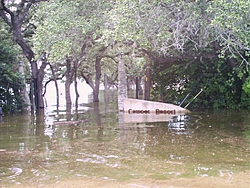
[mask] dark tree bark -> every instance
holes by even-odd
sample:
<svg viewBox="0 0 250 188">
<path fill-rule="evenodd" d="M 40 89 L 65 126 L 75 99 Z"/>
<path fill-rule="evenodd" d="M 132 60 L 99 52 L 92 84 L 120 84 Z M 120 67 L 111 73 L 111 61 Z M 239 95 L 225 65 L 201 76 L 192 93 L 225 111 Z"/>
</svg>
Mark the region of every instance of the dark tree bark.
<svg viewBox="0 0 250 188">
<path fill-rule="evenodd" d="M 55 82 L 56 94 L 56 100 L 57 112 L 59 109 L 59 101 L 60 103 L 59 98 L 59 90 L 58 86 L 57 79 L 54 69 L 54 67 L 49 63 L 50 68 L 52 73 L 54 84 Z"/>
<path fill-rule="evenodd" d="M 146 70 L 145 86 L 145 94 L 144 99 L 146 100 L 150 100 L 150 93 L 151 81 L 150 70 L 148 67 Z"/>
<path fill-rule="evenodd" d="M 95 76 L 95 88 L 93 90 L 93 102 L 99 102 L 99 89 L 100 85 L 101 73 L 101 59 L 103 58 L 99 57 L 96 57 L 95 66 L 96 73 Z"/>
<path fill-rule="evenodd" d="M 71 109 L 72 103 L 70 91 L 70 85 L 71 85 L 74 72 L 71 72 L 71 60 L 72 59 L 68 58 L 66 60 L 66 69 L 67 67 L 65 74 L 66 79 L 65 84 L 65 94 L 66 106 L 68 112 Z"/>
<path fill-rule="evenodd" d="M 38 70 L 37 62 L 35 59 L 33 50 L 32 50 L 31 46 L 28 45 L 25 40 L 22 32 L 23 24 L 25 20 L 27 17 L 29 11 L 33 4 L 39 2 L 39 0 L 35 1 L 29 1 L 21 0 L 21 1 L 17 6 L 16 11 L 13 11 L 7 7 L 4 0 L 1 0 L 0 15 L 6 23 L 10 26 L 13 36 L 13 37 L 16 42 L 21 48 L 23 52 L 23 53 L 30 63 L 31 67 L 32 75 L 33 87 L 35 98 L 35 105 L 37 110 L 45 108 L 44 107 L 44 105 L 42 91 L 42 83 L 44 75 L 44 70 L 47 64 L 46 62 L 42 63 L 42 65 Z"/>
<path fill-rule="evenodd" d="M 107 91 L 111 88 L 109 87 L 116 86 L 117 86 L 116 79 L 117 81 L 118 75 L 117 73 L 114 78 L 112 78 L 108 77 L 106 73 L 104 75 L 104 81 L 105 91 Z"/>
<path fill-rule="evenodd" d="M 88 76 L 88 78 L 82 71 L 81 75 L 89 86 L 92 88 L 93 92 L 93 102 L 99 102 L 99 90 L 101 75 L 101 61 L 102 57 L 98 56 L 97 58 L 96 56 L 95 65 L 95 84 L 93 81 L 91 77 L 92 76 Z"/>
<path fill-rule="evenodd" d="M 42 63 L 40 67 L 37 71 L 37 88 L 36 92 L 37 92 L 35 95 L 37 99 L 36 105 L 38 106 L 38 109 L 44 108 L 44 104 L 43 95 L 42 90 L 43 92 L 43 82 L 45 73 L 45 69 L 48 63 L 47 64 L 47 60 L 46 53 L 43 53 L 43 55 L 41 59 L 42 59 Z"/>
<path fill-rule="evenodd" d="M 78 108 L 78 100 L 80 96 L 78 91 L 77 80 L 77 74 L 78 66 L 78 62 L 76 59 L 74 62 L 74 76 L 75 74 L 74 79 L 74 85 L 76 98 L 75 101 L 75 109 L 77 112 Z"/>
</svg>

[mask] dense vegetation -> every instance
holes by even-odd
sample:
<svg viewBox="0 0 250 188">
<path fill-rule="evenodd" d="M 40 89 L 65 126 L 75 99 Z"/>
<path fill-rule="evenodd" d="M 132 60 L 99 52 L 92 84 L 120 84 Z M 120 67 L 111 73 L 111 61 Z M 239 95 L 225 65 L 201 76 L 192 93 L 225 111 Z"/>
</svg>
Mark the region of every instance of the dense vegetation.
<svg viewBox="0 0 250 188">
<path fill-rule="evenodd" d="M 199 62 L 189 65 L 188 67 L 184 64 L 173 65 L 169 67 L 164 66 L 164 64 L 156 66 L 155 64 L 154 70 L 158 72 L 158 75 L 154 74 L 154 88 L 152 92 L 152 97 L 154 97 L 158 100 L 180 104 L 184 107 L 201 108 L 249 108 L 249 91 L 246 89 L 249 88 L 249 82 L 245 80 L 245 78 L 240 77 L 236 69 L 231 67 L 229 63 L 223 60 L 217 59 L 216 61 L 210 62 Z"/>
<path fill-rule="evenodd" d="M 79 96 L 77 89 L 77 79 L 82 79 L 92 87 L 94 95 L 94 101 L 98 101 L 99 86 L 102 81 L 106 88 L 117 84 L 117 64 L 119 60 L 118 54 L 124 52 L 124 59 L 127 69 L 127 77 L 128 83 L 133 83 L 136 76 L 143 80 L 146 67 L 150 67 L 152 76 L 152 90 L 151 94 L 152 100 L 159 100 L 179 104 L 183 106 L 202 108 L 250 108 L 250 79 L 249 75 L 250 29 L 249 21 L 250 17 L 250 2 L 246 0 L 232 1 L 218 0 L 212 1 L 160 0 L 143 1 L 125 0 L 101 1 L 86 0 L 62 1 L 58 0 L 48 1 L 36 1 L 28 0 L 17 3 L 6 0 L 1 0 L 0 15 L 8 26 L 2 25 L 10 29 L 13 38 L 20 47 L 30 66 L 32 81 L 31 87 L 34 88 L 35 104 L 37 109 L 43 108 L 43 94 L 44 88 L 48 82 L 54 81 L 57 88 L 56 81 L 63 78 L 65 82 L 67 107 L 72 105 L 69 88 L 71 84 L 75 83 L 76 95 Z M 2 85 L 5 91 L 7 86 Z M 8 59 L 9 63 L 14 62 Z M 1 65 L 5 62 L 1 60 Z"/>
<path fill-rule="evenodd" d="M 22 96 L 20 93 L 22 89 L 24 86 L 22 82 L 23 77 L 21 73 L 19 71 L 19 66 L 17 57 L 18 57 L 20 53 L 19 54 L 18 48 L 12 41 L 7 31 L 3 28 L 1 28 L 0 35 L 0 74 L 0 105 L 3 109 L 4 113 L 14 113 L 21 110 L 25 104 L 24 103 Z"/>
<path fill-rule="evenodd" d="M 165 101 L 172 102 L 185 106 L 203 108 L 250 108 L 249 101 L 250 94 L 248 89 L 249 87 L 249 44 L 250 28 L 246 21 L 250 18 L 249 6 L 249 2 L 245 1 L 223 1 L 205 2 L 199 1 L 192 10 L 192 13 L 188 7 L 183 7 L 182 11 L 189 14 L 188 19 L 183 25 L 185 30 L 190 29 L 191 25 L 193 28 L 188 33 L 182 32 L 187 40 L 183 44 L 184 52 L 174 57 L 179 58 L 173 63 L 163 58 L 164 63 L 155 60 L 154 65 L 154 80 L 157 86 L 154 90 L 153 95 Z M 176 24 L 179 19 L 174 18 Z M 189 23 L 193 19 L 197 21 Z"/>
</svg>

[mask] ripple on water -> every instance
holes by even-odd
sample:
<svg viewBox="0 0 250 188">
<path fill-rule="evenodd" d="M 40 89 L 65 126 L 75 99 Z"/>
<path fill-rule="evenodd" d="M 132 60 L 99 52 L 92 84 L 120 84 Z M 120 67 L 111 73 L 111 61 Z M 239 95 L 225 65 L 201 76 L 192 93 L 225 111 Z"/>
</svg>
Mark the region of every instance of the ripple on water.
<svg viewBox="0 0 250 188">
<path fill-rule="evenodd" d="M 21 168 L 13 167 L 10 168 L 0 167 L 0 178 L 3 177 L 7 177 L 8 179 L 12 179 L 21 174 L 23 171 Z"/>
</svg>

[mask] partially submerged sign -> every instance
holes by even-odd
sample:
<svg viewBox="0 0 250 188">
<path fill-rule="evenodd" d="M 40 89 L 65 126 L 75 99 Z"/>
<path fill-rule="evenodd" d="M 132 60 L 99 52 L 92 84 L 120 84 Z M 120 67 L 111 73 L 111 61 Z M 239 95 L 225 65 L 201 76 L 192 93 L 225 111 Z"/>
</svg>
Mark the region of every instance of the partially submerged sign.
<svg viewBox="0 0 250 188">
<path fill-rule="evenodd" d="M 176 114 L 189 113 L 189 110 L 186 109 L 179 106 L 173 105 L 174 104 L 165 103 L 150 101 L 135 99 L 126 98 L 125 100 L 124 98 L 124 112 L 130 114 L 152 114 L 156 115 L 165 114 L 172 114 L 170 115 Z"/>
<path fill-rule="evenodd" d="M 123 104 L 124 110 L 124 122 L 154 122 L 165 121 L 169 121 L 175 116 L 189 113 L 190 111 L 182 107 L 167 103 L 165 103 L 150 101 L 135 99 L 126 98 L 125 100 L 124 98 L 124 106 Z"/>
</svg>

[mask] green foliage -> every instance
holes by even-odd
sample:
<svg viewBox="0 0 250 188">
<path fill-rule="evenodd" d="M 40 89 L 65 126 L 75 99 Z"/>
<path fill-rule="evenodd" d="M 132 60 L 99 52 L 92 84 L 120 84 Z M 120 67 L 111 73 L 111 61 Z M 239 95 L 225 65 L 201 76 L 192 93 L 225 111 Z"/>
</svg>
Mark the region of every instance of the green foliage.
<svg viewBox="0 0 250 188">
<path fill-rule="evenodd" d="M 96 57 L 105 57 L 102 62 L 103 71 L 115 78 L 116 68 L 116 55 L 121 52 L 129 52 L 125 60 L 128 68 L 128 76 L 135 76 L 142 72 L 146 62 L 140 51 L 147 51 L 150 59 L 156 62 L 153 67 L 153 78 L 155 85 L 152 95 L 160 100 L 178 103 L 189 93 L 191 98 L 204 89 L 191 105 L 195 107 L 212 107 L 217 108 L 224 107 L 236 108 L 240 106 L 245 107 L 249 104 L 249 81 L 244 79 L 248 75 L 249 57 L 249 15 L 250 4 L 248 0 L 237 1 L 225 0 L 205 1 L 207 0 L 193 1 L 169 0 L 161 1 L 157 0 L 147 1 L 125 0 L 107 1 L 103 0 L 97 1 L 90 0 L 82 1 L 78 0 L 70 1 L 53 0 L 40 3 L 36 12 L 33 12 L 33 18 L 31 23 L 37 27 L 35 35 L 27 29 L 27 36 L 33 36 L 32 40 L 36 54 L 40 54 L 44 51 L 49 55 L 49 62 L 63 62 L 66 56 L 71 57 L 78 62 L 78 76 L 82 73 L 87 73 L 86 77 L 91 77 L 95 74 L 94 64 Z M 53 66 L 58 68 L 57 74 L 64 74 L 61 63 Z M 229 65 L 228 58 L 236 59 L 236 65 Z M 201 60 L 206 56 L 206 61 Z M 242 66 L 243 62 L 247 67 Z M 135 45 L 133 47 L 127 43 Z M 172 62 L 174 58 L 177 62 Z"/>
<path fill-rule="evenodd" d="M 19 64 L 18 66 L 17 56 L 19 55 L 19 51 L 17 49 L 16 45 L 10 40 L 10 36 L 8 35 L 6 30 L 3 28 L 1 28 L 0 39 L 1 40 L 0 47 L 0 76 L 1 74 L 0 81 L 0 105 L 5 113 L 13 113 L 18 111 L 22 109 L 22 105 L 24 105 L 23 101 L 19 94 L 20 90 L 24 87 L 22 84 L 21 79 L 22 81 L 22 76 L 18 71 L 17 72 Z"/>
<path fill-rule="evenodd" d="M 250 109 L 250 78 L 249 75 L 242 87 L 243 90 L 241 98 L 241 106 L 245 108 Z"/>
<path fill-rule="evenodd" d="M 250 102 L 250 86 L 249 77 L 243 85 L 242 79 L 238 75 L 236 69 L 232 68 L 228 62 L 221 60 L 217 59 L 216 61 L 206 62 L 207 63 L 201 62 L 192 64 L 187 67 L 183 64 L 176 65 L 176 64 L 169 67 L 160 65 L 154 66 L 154 70 L 153 81 L 157 83 L 157 87 L 153 91 L 153 95 L 156 99 L 160 99 L 164 101 L 179 104 L 188 94 L 189 96 L 182 106 L 184 106 L 194 98 L 189 107 L 192 108 L 249 108 Z M 198 96 L 195 98 L 196 94 Z"/>
<path fill-rule="evenodd" d="M 243 91 L 250 96 L 250 77 L 248 77 L 243 85 Z"/>
<path fill-rule="evenodd" d="M 235 1 L 227 0 L 217 0 L 209 2 L 209 7 L 207 11 L 213 14 L 213 18 L 211 22 L 210 26 L 214 28 L 217 36 L 217 40 L 219 40 L 221 45 L 224 48 L 220 51 L 223 53 L 225 51 L 233 55 L 241 56 L 242 60 L 249 65 L 249 63 L 242 53 L 242 51 L 249 51 L 250 39 L 250 28 L 249 24 L 250 16 L 249 12 L 250 8 L 250 0 L 239 0 Z M 249 53 L 247 56 L 249 57 Z"/>
<path fill-rule="evenodd" d="M 91 36 L 95 40 L 99 41 L 101 32 L 104 27 L 105 29 L 104 21 L 102 20 L 107 20 L 104 13 L 110 9 L 109 4 L 105 1 L 65 1 L 56 0 L 48 2 L 40 3 L 34 22 L 40 21 L 38 20 L 42 18 L 41 23 L 38 23 L 36 34 L 33 39 L 35 46 L 36 51 L 40 54 L 39 52 L 45 51 L 50 54 L 49 59 L 55 62 L 65 58 L 65 56 L 71 56 L 80 55 L 84 41 L 87 36 Z"/>
<path fill-rule="evenodd" d="M 175 64 L 171 66 L 168 66 L 164 64 L 161 64 L 155 63 L 153 67 L 152 73 L 153 89 L 151 94 L 157 100 L 174 103 L 178 103 L 178 97 L 183 94 L 182 90 L 184 82 L 186 81 L 180 80 L 185 77 L 183 70 L 184 70 L 183 65 L 179 65 Z"/>
<path fill-rule="evenodd" d="M 88 77 L 94 75 L 95 68 L 94 64 L 96 57 L 103 55 L 103 51 L 104 44 L 101 37 L 108 21 L 106 14 L 110 9 L 111 2 L 105 1 L 65 1 L 55 0 L 48 2 L 40 3 L 38 9 L 34 18 L 34 22 L 38 22 L 37 25 L 36 35 L 32 38 L 35 45 L 35 51 L 39 54 L 44 51 L 49 55 L 49 61 L 52 62 L 54 67 L 58 67 L 57 73 L 64 74 L 64 70 L 60 67 L 64 64 L 65 57 L 71 57 L 73 61 L 78 63 L 78 74 L 79 78 L 82 72 Z"/>
<path fill-rule="evenodd" d="M 54 1 L 49 4 L 46 2 L 40 4 L 33 21 L 37 25 L 36 34 L 33 38 L 34 45 L 34 49 L 37 55 L 40 55 L 44 51 L 49 54 L 49 60 L 53 61 L 57 60 L 57 61 L 63 58 L 67 55 L 69 55 L 70 47 L 72 43 L 70 39 L 71 37 L 71 33 L 72 25 L 69 21 L 68 17 L 69 13 L 69 9 L 73 7 L 65 9 L 64 4 L 60 1 Z"/>
</svg>

